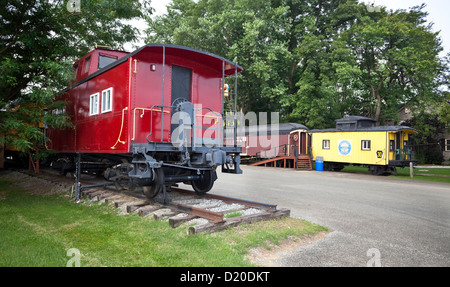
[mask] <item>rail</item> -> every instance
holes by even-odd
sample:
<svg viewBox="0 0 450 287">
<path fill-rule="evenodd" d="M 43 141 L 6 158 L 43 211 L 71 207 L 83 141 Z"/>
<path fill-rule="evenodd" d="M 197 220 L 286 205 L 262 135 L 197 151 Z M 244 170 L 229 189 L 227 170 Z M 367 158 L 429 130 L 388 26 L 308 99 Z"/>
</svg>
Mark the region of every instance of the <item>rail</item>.
<svg viewBox="0 0 450 287">
<path fill-rule="evenodd" d="M 179 188 L 171 188 L 174 199 L 170 202 L 163 204 L 153 200 L 149 200 L 138 193 L 129 191 L 127 192 L 106 188 L 106 184 L 83 180 L 84 184 L 82 192 L 84 196 L 92 201 L 103 201 L 109 204 L 114 204 L 115 208 L 120 208 L 125 213 L 136 213 L 142 216 L 147 216 L 153 213 L 153 218 L 157 220 L 168 219 L 170 227 L 175 228 L 186 222 L 188 229 L 188 234 L 195 234 L 207 232 L 210 233 L 223 230 L 241 224 L 273 219 L 289 216 L 291 210 L 283 208 L 279 209 L 276 204 L 266 203 L 220 195 L 208 194 L 201 196 L 192 191 Z M 189 226 L 189 221 L 200 217 L 204 221 L 194 226 Z M 225 215 L 234 212 L 238 214 L 234 217 L 226 217 Z M 77 196 L 77 201 L 83 198 Z M 121 185 L 116 185 L 117 190 Z"/>
</svg>

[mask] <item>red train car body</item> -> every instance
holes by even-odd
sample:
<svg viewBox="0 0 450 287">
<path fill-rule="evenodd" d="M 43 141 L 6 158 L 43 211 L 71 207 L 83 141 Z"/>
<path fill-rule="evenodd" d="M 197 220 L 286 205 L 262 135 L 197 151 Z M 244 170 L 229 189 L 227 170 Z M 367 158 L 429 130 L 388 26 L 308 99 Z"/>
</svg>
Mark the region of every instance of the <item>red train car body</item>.
<svg viewBox="0 0 450 287">
<path fill-rule="evenodd" d="M 246 128 L 245 137 L 241 138 L 242 146 L 242 151 L 241 156 L 245 157 L 266 158 L 271 158 L 285 156 L 306 155 L 311 145 L 310 137 L 308 134 L 308 128 L 302 124 L 292 123 L 282 123 L 278 125 L 271 125 L 250 126 Z"/>
<path fill-rule="evenodd" d="M 158 193 L 168 182 L 191 181 L 197 192 L 208 192 L 217 177 L 215 171 L 217 166 L 222 165 L 224 171 L 240 173 L 239 164 L 240 146 L 224 146 L 222 120 L 224 96 L 223 88 L 225 77 L 235 75 L 243 69 L 236 64 L 214 54 L 181 46 L 161 44 L 149 44 L 131 53 L 104 49 L 95 49 L 75 63 L 76 79 L 71 85 L 58 99 L 67 101 L 65 112 L 71 116 L 74 128 L 63 130 L 49 130 L 48 135 L 51 140 L 49 147 L 60 153 L 68 154 L 81 153 L 86 154 L 115 155 L 130 158 L 132 169 L 128 175 L 143 186 L 153 186 L 151 193 Z"/>
</svg>

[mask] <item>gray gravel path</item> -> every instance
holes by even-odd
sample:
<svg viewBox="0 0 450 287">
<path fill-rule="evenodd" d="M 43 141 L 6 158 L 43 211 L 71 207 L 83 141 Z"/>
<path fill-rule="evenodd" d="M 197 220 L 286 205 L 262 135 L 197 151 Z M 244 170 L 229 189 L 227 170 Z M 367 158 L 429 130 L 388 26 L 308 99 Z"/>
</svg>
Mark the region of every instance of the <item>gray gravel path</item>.
<svg viewBox="0 0 450 287">
<path fill-rule="evenodd" d="M 364 266 L 371 265 L 392 266 L 450 266 L 450 184 L 430 182 L 405 180 L 367 175 L 268 168 L 244 166 L 244 175 L 234 175 L 218 173 L 219 178 L 216 182 L 212 192 L 217 194 L 276 204 L 280 207 L 291 209 L 291 216 L 304 219 L 331 228 L 333 232 L 312 244 L 285 253 L 275 264 L 282 266 Z"/>
</svg>

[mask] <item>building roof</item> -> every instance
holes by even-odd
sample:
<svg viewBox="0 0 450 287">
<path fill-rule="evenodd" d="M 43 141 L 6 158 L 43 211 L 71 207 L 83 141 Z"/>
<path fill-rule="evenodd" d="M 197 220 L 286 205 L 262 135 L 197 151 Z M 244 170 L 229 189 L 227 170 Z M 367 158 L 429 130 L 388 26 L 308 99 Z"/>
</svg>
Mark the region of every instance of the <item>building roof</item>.
<svg viewBox="0 0 450 287">
<path fill-rule="evenodd" d="M 413 128 L 406 126 L 379 126 L 375 127 L 363 128 L 358 128 L 350 130 L 336 129 L 338 128 L 325 129 L 319 130 L 317 129 L 308 131 L 311 133 L 316 133 L 337 132 L 370 132 L 391 131 L 395 131 L 410 130 L 416 132 L 417 132 L 417 130 Z"/>
<path fill-rule="evenodd" d="M 129 56 L 134 56 L 134 55 L 143 51 L 157 51 L 163 54 L 163 47 L 167 55 L 176 55 L 184 58 L 188 58 L 193 60 L 197 62 L 207 62 L 209 66 L 221 72 L 223 65 L 224 67 L 225 75 L 231 75 L 235 73 L 235 68 L 239 73 L 244 69 L 237 64 L 222 57 L 209 52 L 204 51 L 188 47 L 178 45 L 166 44 L 152 43 L 144 46 L 129 54 Z"/>
<path fill-rule="evenodd" d="M 264 134 L 265 135 L 285 135 L 295 130 L 307 130 L 309 129 L 305 126 L 301 124 L 295 123 L 281 123 L 277 125 L 276 124 L 270 125 L 258 125 L 250 126 L 246 127 L 246 135 L 256 135 L 256 134 L 260 135 L 260 133 Z"/>
<path fill-rule="evenodd" d="M 404 130 L 409 130 L 414 132 L 418 131 L 410 127 L 404 126 L 375 126 L 377 121 L 371 118 L 359 116 L 348 116 L 341 119 L 336 120 L 336 128 L 324 129 L 321 130 L 317 129 L 311 130 L 308 132 L 314 133 L 337 132 L 370 132 L 391 131 L 395 131 L 393 132 Z"/>
</svg>

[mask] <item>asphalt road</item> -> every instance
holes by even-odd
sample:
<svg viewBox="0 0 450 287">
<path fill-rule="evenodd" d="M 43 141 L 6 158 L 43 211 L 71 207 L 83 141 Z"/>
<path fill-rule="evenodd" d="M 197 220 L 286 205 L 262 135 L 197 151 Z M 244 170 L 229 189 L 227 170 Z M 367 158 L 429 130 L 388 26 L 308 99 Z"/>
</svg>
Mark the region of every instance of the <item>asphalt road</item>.
<svg viewBox="0 0 450 287">
<path fill-rule="evenodd" d="M 272 168 L 243 166 L 244 175 L 234 175 L 218 173 L 219 177 L 211 193 L 276 204 L 281 208 L 291 208 L 291 216 L 307 220 L 331 228 L 333 232 L 309 245 L 303 246 L 289 252 L 285 252 L 276 263 L 280 266 L 365 266 L 369 265 L 394 266 L 450 266 L 450 184 L 407 180 L 367 175 L 332 172 L 302 171 Z"/>
</svg>

